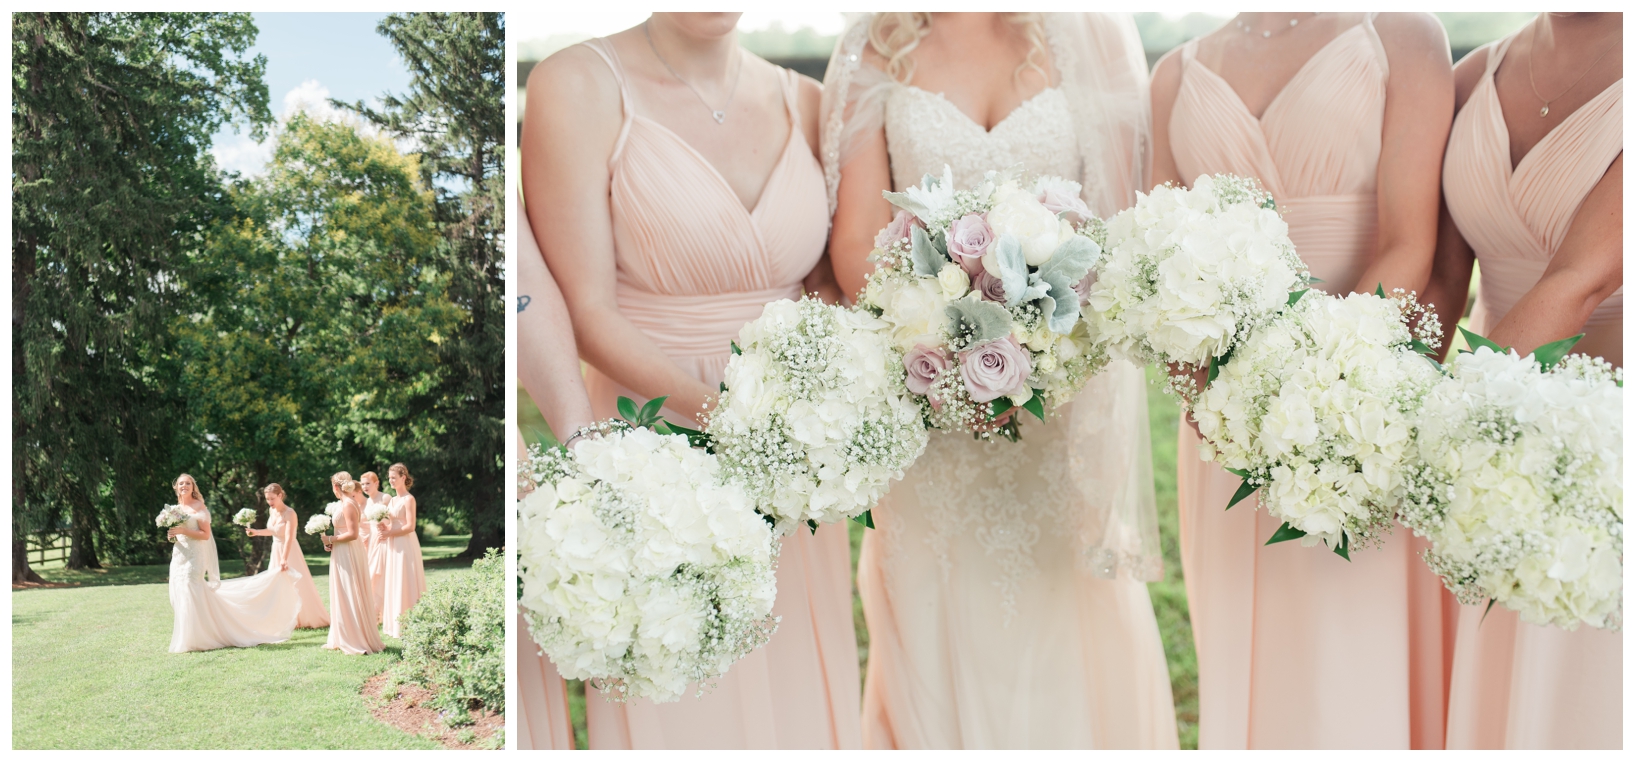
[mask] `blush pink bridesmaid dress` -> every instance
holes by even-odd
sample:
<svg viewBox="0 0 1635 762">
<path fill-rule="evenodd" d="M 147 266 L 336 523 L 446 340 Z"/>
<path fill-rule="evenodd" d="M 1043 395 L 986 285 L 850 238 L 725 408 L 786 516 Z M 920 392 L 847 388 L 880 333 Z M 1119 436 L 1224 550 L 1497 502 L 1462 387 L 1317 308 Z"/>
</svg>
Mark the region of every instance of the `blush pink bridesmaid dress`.
<svg viewBox="0 0 1635 762">
<path fill-rule="evenodd" d="M 1178 429 L 1178 494 L 1182 559 L 1199 666 L 1200 748 L 1442 748 L 1444 690 L 1442 588 L 1418 556 L 1424 542 L 1400 528 L 1378 547 L 1353 552 L 1350 563 L 1331 553 L 1292 542 L 1265 546 L 1280 522 L 1246 502 L 1225 510 L 1241 479 L 1195 457 L 1198 438 L 1184 421 Z M 1342 293 L 1351 288 L 1374 254 L 1377 222 L 1376 180 L 1389 64 L 1371 20 L 1364 20 L 1315 53 L 1256 120 L 1229 84 L 1196 59 L 1196 40 L 1183 47 L 1181 80 L 1170 123 L 1173 156 L 1183 178 L 1222 172 L 1259 178 L 1283 210 L 1295 248 L 1326 290 Z"/>
<path fill-rule="evenodd" d="M 1444 165 L 1444 195 L 1449 212 L 1480 263 L 1481 280 L 1471 322 L 1478 334 L 1489 332 L 1538 281 L 1569 230 L 1580 204 L 1623 150 L 1622 80 L 1613 83 L 1549 132 L 1512 169 L 1509 134 L 1492 77 L 1515 36 L 1488 46 L 1486 69 L 1453 124 Z M 1449 749 L 1622 749 L 1623 697 L 1622 633 L 1582 626 L 1576 631 L 1524 623 L 1512 612 L 1496 605 L 1483 621 L 1483 606 L 1460 606 L 1453 658 L 1446 742 Z M 1586 337 L 1575 348 L 1621 364 L 1622 288 L 1597 307 L 1585 326 Z"/>
<path fill-rule="evenodd" d="M 747 210 L 719 173 L 699 153 L 664 126 L 637 113 L 615 50 L 603 39 L 585 43 L 607 63 L 619 83 L 624 119 L 609 165 L 617 277 L 616 299 L 622 314 L 654 340 L 670 360 L 715 388 L 730 357 L 730 343 L 745 323 L 758 317 L 767 302 L 800 297 L 802 281 L 822 257 L 827 237 L 827 197 L 822 172 L 803 137 L 797 106 L 798 82 L 793 72 L 784 71 L 784 95 L 791 126 L 789 139 L 753 210 Z M 772 613 L 782 619 L 769 643 L 738 662 L 701 699 L 690 694 L 675 703 L 655 704 L 642 700 L 611 704 L 593 692 L 588 698 L 589 745 L 594 749 L 669 748 L 834 749 L 861 746 L 858 657 L 851 607 L 850 550 L 846 526 L 837 524 L 784 537 L 777 573 L 778 597 Z M 598 418 L 612 417 L 617 396 L 636 396 L 593 367 L 587 371 L 587 391 Z M 672 420 L 688 420 L 667 409 Z"/>
<path fill-rule="evenodd" d="M 363 527 L 365 546 L 367 551 L 371 593 L 377 611 L 384 611 L 384 592 L 387 551 L 387 541 L 383 538 L 376 538 L 376 526 L 386 526 L 390 522 L 377 522 L 363 521 Z M 389 501 L 384 494 L 378 493 L 371 498 L 366 498 L 365 509 L 376 505 L 388 505 Z"/>
<path fill-rule="evenodd" d="M 516 622 L 518 649 L 517 675 L 518 717 L 518 748 L 525 750 L 569 750 L 574 748 L 571 721 L 565 683 L 548 657 L 544 656 L 531 637 L 525 617 L 519 612 Z M 594 701 L 601 700 L 592 689 L 587 699 Z"/>
<path fill-rule="evenodd" d="M 383 634 L 393 637 L 401 637 L 400 616 L 413 607 L 427 588 L 422 555 L 409 507 L 413 495 L 401 495 L 391 499 L 388 505 L 389 517 L 386 523 L 388 532 L 411 530 L 399 536 L 388 537 L 381 541 L 384 552 L 384 578 L 382 586 L 383 606 L 379 609 Z"/>
<path fill-rule="evenodd" d="M 295 584 L 301 603 L 296 627 L 302 629 L 328 627 L 329 618 L 297 541 L 296 515 L 292 509 L 287 508 L 269 513 L 268 526 L 273 538 L 269 567 L 273 569 L 280 558 L 288 570 L 295 572 L 300 578 Z"/>
<path fill-rule="evenodd" d="M 367 553 L 361 538 L 333 544 L 330 569 L 330 627 L 324 648 L 352 655 L 379 653 L 384 647 L 377 629 L 378 615 L 369 592 L 367 561 Z M 335 534 L 358 530 L 362 522 L 359 509 L 350 502 L 342 500 L 333 517 Z"/>
</svg>

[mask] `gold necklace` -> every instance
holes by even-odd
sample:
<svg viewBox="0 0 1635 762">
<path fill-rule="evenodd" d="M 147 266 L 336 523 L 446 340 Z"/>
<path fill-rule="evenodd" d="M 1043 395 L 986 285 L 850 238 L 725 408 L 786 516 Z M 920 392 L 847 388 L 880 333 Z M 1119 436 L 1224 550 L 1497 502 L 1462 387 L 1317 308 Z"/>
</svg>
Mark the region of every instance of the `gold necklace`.
<svg viewBox="0 0 1635 762">
<path fill-rule="evenodd" d="M 650 34 L 648 22 L 644 21 L 643 30 L 652 51 L 661 63 L 672 75 L 676 79 L 691 89 L 699 100 L 711 113 L 712 118 L 719 124 L 723 124 L 737 88 L 742 70 L 742 58 L 740 53 L 739 63 L 726 104 L 719 110 L 710 105 L 699 90 L 676 72 L 658 51 Z"/>
<path fill-rule="evenodd" d="M 1534 95 L 1545 104 L 1539 111 L 1540 119 L 1548 116 L 1550 103 L 1562 97 L 1569 92 L 1573 90 L 1596 65 L 1619 44 L 1618 39 L 1592 62 L 1579 77 L 1563 91 L 1553 98 L 1546 99 L 1538 92 L 1534 79 L 1534 71 L 1533 62 L 1537 52 L 1536 39 L 1537 26 L 1535 25 L 1530 33 L 1530 45 L 1528 65 L 1529 83 Z"/>
</svg>

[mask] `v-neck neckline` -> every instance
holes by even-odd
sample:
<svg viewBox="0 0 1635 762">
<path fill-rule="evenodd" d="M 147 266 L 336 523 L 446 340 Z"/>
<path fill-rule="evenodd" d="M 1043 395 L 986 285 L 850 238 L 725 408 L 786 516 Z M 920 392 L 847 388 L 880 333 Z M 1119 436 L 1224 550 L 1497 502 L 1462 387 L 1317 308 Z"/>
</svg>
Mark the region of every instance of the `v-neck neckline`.
<svg viewBox="0 0 1635 762">
<path fill-rule="evenodd" d="M 1498 66 L 1502 65 L 1502 58 L 1490 67 L 1484 83 L 1489 92 L 1488 96 L 1491 100 L 1491 107 L 1495 112 L 1502 144 L 1504 149 L 1504 163 L 1508 169 L 1507 181 L 1513 179 L 1544 144 L 1550 141 L 1576 118 L 1588 110 L 1622 83 L 1623 76 L 1610 83 L 1601 91 L 1574 110 L 1548 131 L 1525 152 L 1520 159 L 1513 162 L 1510 159 L 1510 142 L 1511 134 L 1497 90 L 1496 77 Z M 1508 45 L 1503 52 L 1508 53 Z"/>
<path fill-rule="evenodd" d="M 933 92 L 907 83 L 904 87 L 918 92 L 937 101 L 944 103 L 951 109 L 962 117 L 963 121 L 986 136 L 991 136 L 1020 112 L 1050 92 L 1060 90 L 1055 86 L 1043 88 L 1037 93 L 1021 102 L 990 128 L 984 128 L 982 124 L 947 99 L 943 92 Z"/>
<path fill-rule="evenodd" d="M 1264 120 L 1280 102 L 1293 85 L 1306 75 L 1314 63 L 1335 47 L 1337 43 L 1353 32 L 1361 29 L 1364 22 L 1360 22 L 1337 35 L 1312 54 L 1296 71 L 1267 104 L 1259 116 L 1252 113 L 1240 94 L 1219 74 L 1193 56 L 1191 63 L 1206 72 L 1212 77 L 1232 95 L 1232 99 L 1243 113 L 1259 125 L 1264 126 Z"/>
<path fill-rule="evenodd" d="M 634 114 L 632 119 L 643 121 L 661 131 L 682 147 L 704 167 L 735 202 L 735 206 L 743 210 L 749 218 L 754 219 L 757 213 L 764 204 L 773 180 L 786 164 L 799 129 L 792 111 L 786 104 L 786 112 L 789 122 L 789 134 L 779 158 L 763 180 L 761 191 L 752 207 L 746 205 L 720 171 L 705 156 L 678 134 L 660 122 L 641 114 Z M 800 135 L 801 139 L 804 143 L 804 135 Z"/>
</svg>

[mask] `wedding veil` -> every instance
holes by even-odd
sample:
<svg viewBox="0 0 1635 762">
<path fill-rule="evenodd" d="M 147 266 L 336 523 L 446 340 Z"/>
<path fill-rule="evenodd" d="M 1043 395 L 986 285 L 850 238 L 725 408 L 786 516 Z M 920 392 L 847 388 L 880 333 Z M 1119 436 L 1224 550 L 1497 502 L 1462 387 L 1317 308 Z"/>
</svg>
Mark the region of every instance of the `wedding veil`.
<svg viewBox="0 0 1635 762">
<path fill-rule="evenodd" d="M 1043 24 L 1053 67 L 1070 108 L 1082 161 L 1083 200 L 1103 219 L 1134 204 L 1137 190 L 1145 191 L 1151 156 L 1147 66 L 1134 21 L 1128 14 L 1043 13 Z M 1073 458 L 1074 478 L 1090 501 L 1079 538 L 1081 559 L 1097 577 L 1112 578 L 1122 571 L 1138 580 L 1153 581 L 1164 577 L 1153 486 L 1145 381 L 1142 370 L 1116 360 L 1104 373 L 1090 382 L 1073 405 L 1073 439 L 1090 447 Z M 873 14 L 851 14 L 832 54 L 825 77 L 820 116 L 820 151 L 832 218 L 841 171 L 865 138 L 884 128 L 886 99 L 898 83 L 862 59 Z"/>
</svg>

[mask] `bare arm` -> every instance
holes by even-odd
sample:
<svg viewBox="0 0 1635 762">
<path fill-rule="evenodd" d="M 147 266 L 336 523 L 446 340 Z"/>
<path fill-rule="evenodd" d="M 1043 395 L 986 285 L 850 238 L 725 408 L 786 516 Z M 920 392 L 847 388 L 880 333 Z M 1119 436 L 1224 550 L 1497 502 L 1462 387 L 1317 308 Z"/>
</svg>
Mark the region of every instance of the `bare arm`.
<svg viewBox="0 0 1635 762">
<path fill-rule="evenodd" d="M 1444 359 L 1450 350 L 1459 320 L 1463 317 L 1469 298 L 1469 289 L 1475 256 L 1449 214 L 1445 200 L 1438 200 L 1439 213 L 1436 243 L 1429 282 L 1419 300 L 1433 307 L 1442 325 L 1443 334 L 1439 352 Z M 1467 55 L 1454 69 L 1454 93 L 1455 113 L 1463 106 L 1485 70 L 1488 49 L 1484 48 Z"/>
<path fill-rule="evenodd" d="M 1527 353 L 1541 345 L 1580 333 L 1594 309 L 1622 286 L 1622 156 L 1621 152 L 1579 208 L 1563 241 L 1538 283 L 1522 297 L 1491 332 L 1490 339 L 1502 346 L 1514 347 L 1518 352 Z"/>
<path fill-rule="evenodd" d="M 798 74 L 798 108 L 801 119 L 800 129 L 813 156 L 821 164 L 819 153 L 819 122 L 821 111 L 822 86 L 814 79 Z M 842 293 L 826 250 L 823 255 L 803 280 L 802 293 L 815 294 L 826 303 L 837 304 L 841 302 Z"/>
<path fill-rule="evenodd" d="M 1169 133 L 1170 121 L 1181 80 L 1181 65 L 1179 48 L 1165 54 L 1156 65 L 1151 82 L 1151 94 L 1153 145 L 1152 177 L 1149 188 L 1168 182 L 1184 186 L 1187 181 L 1181 177 L 1173 156 Z"/>
<path fill-rule="evenodd" d="M 561 439 L 595 419 L 585 389 L 571 323 L 560 291 L 544 261 L 526 215 L 518 215 L 519 225 L 518 274 L 520 293 L 527 297 L 527 304 L 518 313 L 518 376 L 521 384 L 540 409 L 553 433 Z"/>
<path fill-rule="evenodd" d="M 1431 276 L 1437 236 L 1442 160 L 1454 113 L 1454 81 L 1446 35 L 1440 23 L 1428 13 L 1383 14 L 1376 23 L 1389 65 L 1380 159 L 1377 172 L 1378 242 L 1374 259 L 1351 290 L 1367 294 L 1382 284 L 1386 291 L 1399 288 L 1413 292 L 1423 291 Z"/>
<path fill-rule="evenodd" d="M 892 221 L 893 214 L 891 204 L 881 194 L 892 188 L 885 133 L 883 127 L 872 135 L 862 138 L 863 144 L 842 168 L 837 193 L 837 202 L 829 245 L 829 256 L 840 291 L 854 301 L 865 285 L 867 277 L 876 267 L 867 260 L 873 249 L 875 236 Z"/>
<path fill-rule="evenodd" d="M 282 555 L 277 560 L 280 570 L 288 570 L 290 567 L 292 552 L 296 545 L 297 540 L 293 517 L 293 510 L 288 519 L 281 522 Z"/>
<path fill-rule="evenodd" d="M 643 397 L 670 396 L 672 410 L 699 411 L 714 394 L 710 388 L 668 359 L 651 339 L 619 312 L 615 298 L 616 271 L 609 198 L 610 180 L 608 165 L 623 120 L 617 84 L 607 66 L 589 49 L 579 45 L 560 52 L 538 65 L 530 75 L 522 142 L 521 171 L 529 218 L 545 259 L 562 290 L 581 356 L 608 376 Z"/>
<path fill-rule="evenodd" d="M 201 541 L 210 539 L 212 535 L 208 518 L 201 516 L 197 518 L 200 529 L 196 530 L 189 529 L 185 523 L 181 525 L 171 528 L 167 533 L 169 537 L 174 537 L 180 535 Z"/>
<path fill-rule="evenodd" d="M 330 544 L 336 544 L 353 541 L 359 538 L 358 528 L 359 518 L 351 514 L 356 510 L 355 507 L 350 509 L 343 509 L 337 512 L 334 523 L 336 534 L 328 538 Z M 343 517 L 345 520 L 343 529 Z"/>
</svg>

